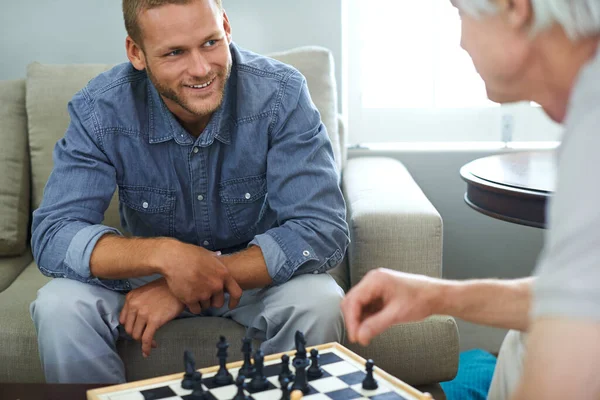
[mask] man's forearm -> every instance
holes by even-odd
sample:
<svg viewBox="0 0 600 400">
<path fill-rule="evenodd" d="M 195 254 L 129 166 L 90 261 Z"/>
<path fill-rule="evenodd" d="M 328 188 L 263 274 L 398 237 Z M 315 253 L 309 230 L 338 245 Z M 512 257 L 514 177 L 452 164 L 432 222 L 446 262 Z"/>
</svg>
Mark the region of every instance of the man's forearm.
<svg viewBox="0 0 600 400">
<path fill-rule="evenodd" d="M 268 272 L 261 248 L 258 246 L 252 246 L 243 251 L 222 257 L 222 261 L 226 266 L 232 276 L 243 290 L 266 287 L 272 283 L 272 279 Z"/>
<path fill-rule="evenodd" d="M 474 323 L 508 329 L 514 329 L 527 332 L 529 323 L 529 312 L 533 277 L 513 280 L 481 280 L 459 281 L 441 281 L 435 293 L 434 308 L 436 314 L 450 315 Z"/>
<path fill-rule="evenodd" d="M 90 259 L 90 270 L 93 276 L 105 279 L 124 279 L 151 275 L 162 272 L 158 257 L 168 243 L 172 239 L 164 238 L 126 238 L 115 235 L 105 235 L 96 243 Z"/>
</svg>

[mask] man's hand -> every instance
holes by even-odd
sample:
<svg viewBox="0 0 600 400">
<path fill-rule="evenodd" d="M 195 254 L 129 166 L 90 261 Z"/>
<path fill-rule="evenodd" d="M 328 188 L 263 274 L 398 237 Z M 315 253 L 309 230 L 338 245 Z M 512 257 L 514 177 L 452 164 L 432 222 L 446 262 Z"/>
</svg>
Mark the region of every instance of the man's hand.
<svg viewBox="0 0 600 400">
<path fill-rule="evenodd" d="M 153 339 L 155 332 L 162 326 L 173 319 L 182 312 L 184 308 L 184 304 L 177 299 L 170 291 L 165 279 L 161 278 L 139 288 L 133 290 L 127 294 L 125 304 L 120 314 L 119 322 L 124 326 L 127 333 L 132 336 L 135 340 L 142 340 L 142 352 L 144 357 L 149 356 L 152 347 L 157 347 L 156 343 Z"/>
<path fill-rule="evenodd" d="M 169 239 L 164 241 L 160 252 L 161 256 L 160 267 L 161 274 L 165 277 L 167 283 L 172 293 L 194 313 L 198 314 L 204 309 L 214 307 L 218 308 L 223 306 L 225 301 L 224 293 L 229 293 L 229 309 L 236 307 L 242 294 L 242 290 L 229 271 L 217 253 L 212 252 L 198 246 L 192 245 Z"/>
<path fill-rule="evenodd" d="M 358 342 L 365 347 L 372 339 L 393 325 L 398 323 L 422 320 L 433 314 L 433 297 L 437 280 L 426 276 L 410 274 L 384 269 L 378 269 L 369 272 L 346 296 L 341 305 L 346 324 L 348 336 L 351 342 Z"/>
</svg>

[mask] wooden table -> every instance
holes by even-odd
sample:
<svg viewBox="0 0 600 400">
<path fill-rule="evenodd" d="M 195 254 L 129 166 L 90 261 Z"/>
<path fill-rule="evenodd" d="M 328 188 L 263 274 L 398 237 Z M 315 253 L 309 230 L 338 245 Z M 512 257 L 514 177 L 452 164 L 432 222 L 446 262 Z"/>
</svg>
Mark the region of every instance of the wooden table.
<svg viewBox="0 0 600 400">
<path fill-rule="evenodd" d="M 0 400 L 85 400 L 87 390 L 98 388 L 107 385 L 93 384 L 35 384 L 13 383 L 0 383 Z"/>
<path fill-rule="evenodd" d="M 86 400 L 88 390 L 99 388 L 108 385 L 94 384 L 34 384 L 0 383 L 0 400 Z M 435 400 L 445 400 L 446 397 L 439 384 L 434 384 L 416 387 L 423 392 L 428 392 L 433 395 Z"/>
<path fill-rule="evenodd" d="M 511 153 L 487 157 L 475 160 L 462 167 L 460 171 L 461 176 L 467 183 L 467 190 L 465 196 L 465 202 L 474 209 L 486 215 L 509 222 L 540 228 L 544 228 L 546 224 L 546 203 L 554 191 L 556 171 L 554 151 L 529 151 Z"/>
</svg>

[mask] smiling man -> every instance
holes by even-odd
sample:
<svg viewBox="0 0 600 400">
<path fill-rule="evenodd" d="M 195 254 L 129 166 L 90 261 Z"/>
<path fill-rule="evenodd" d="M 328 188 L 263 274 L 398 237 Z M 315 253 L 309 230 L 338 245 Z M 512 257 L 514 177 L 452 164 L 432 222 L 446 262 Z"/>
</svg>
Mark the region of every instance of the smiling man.
<svg viewBox="0 0 600 400">
<path fill-rule="evenodd" d="M 141 341 L 141 350 L 146 358 L 157 344 L 153 339 L 156 330 L 178 316 L 217 316 L 230 318 L 256 332 L 266 354 L 293 348 L 295 330 L 303 330 L 310 344 L 341 340 L 343 325 L 339 304 L 344 292 L 326 272 L 341 261 L 349 241 L 343 200 L 328 134 L 311 99 L 303 76 L 294 68 L 242 49 L 232 43 L 230 23 L 219 0 L 123 0 L 123 12 L 128 35 L 126 42 L 129 63 L 119 65 L 93 79 L 69 104 L 70 127 L 54 149 L 54 166 L 40 207 L 33 216 L 32 248 L 41 272 L 55 278 L 41 289 L 31 307 L 47 382 L 124 383 L 125 368 L 116 350 L 116 341 L 123 335 Z M 122 227 L 134 237 L 126 238 L 118 230 L 102 225 L 103 215 L 118 186 Z"/>
</svg>

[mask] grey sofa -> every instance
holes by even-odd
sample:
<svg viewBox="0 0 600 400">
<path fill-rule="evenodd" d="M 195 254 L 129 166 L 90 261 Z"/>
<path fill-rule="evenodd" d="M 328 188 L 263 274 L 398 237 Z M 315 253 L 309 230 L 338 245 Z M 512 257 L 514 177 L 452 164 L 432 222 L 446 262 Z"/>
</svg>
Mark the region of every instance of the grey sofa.
<svg viewBox="0 0 600 400">
<path fill-rule="evenodd" d="M 35 63 L 29 66 L 24 80 L 0 82 L 0 382 L 43 382 L 34 327 L 30 318 L 28 308 L 38 289 L 49 280 L 38 271 L 28 246 L 31 212 L 40 204 L 44 186 L 52 167 L 52 151 L 55 143 L 63 135 L 68 123 L 67 104 L 73 94 L 110 65 L 43 65 Z M 352 242 L 345 261 L 331 273 L 346 291 L 356 283 L 372 268 L 385 267 L 434 276 L 441 276 L 442 224 L 440 216 L 401 164 L 395 160 L 380 158 L 361 158 L 346 160 L 344 127 L 338 115 L 332 56 L 327 50 L 319 48 L 302 48 L 271 55 L 298 68 L 307 78 L 311 94 L 328 129 L 342 176 L 343 189 L 347 203 Z M 458 360 L 458 335 L 455 322 L 451 317 L 437 316 L 422 322 L 397 326 L 380 336 L 367 348 L 348 346 L 362 356 L 375 359 L 377 365 L 411 384 L 420 385 L 452 379 L 456 372 Z M 182 371 L 183 348 L 191 348 L 197 355 L 199 368 L 215 364 L 215 343 L 221 333 L 231 342 L 230 360 L 241 359 L 239 345 L 244 329 L 230 320 L 215 318 L 195 318 L 173 321 L 159 330 L 156 338 L 160 345 L 147 360 L 142 358 L 138 342 L 119 341 L 119 351 L 125 361 L 128 381 Z M 116 195 L 105 215 L 105 224 L 120 228 Z"/>
</svg>

